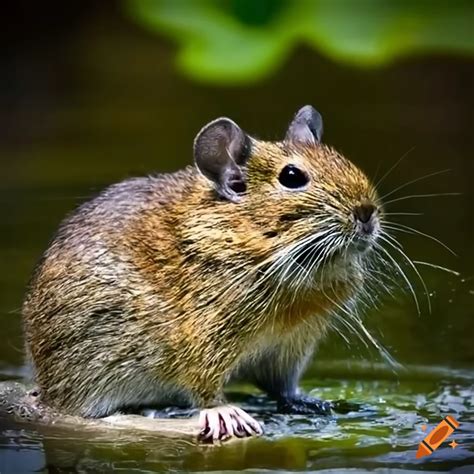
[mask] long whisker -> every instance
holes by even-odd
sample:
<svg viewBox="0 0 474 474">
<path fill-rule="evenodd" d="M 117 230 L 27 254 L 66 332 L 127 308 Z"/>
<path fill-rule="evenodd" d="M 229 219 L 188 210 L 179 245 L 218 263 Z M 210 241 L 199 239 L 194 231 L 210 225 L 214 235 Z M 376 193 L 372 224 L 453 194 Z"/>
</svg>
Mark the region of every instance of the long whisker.
<svg viewBox="0 0 474 474">
<path fill-rule="evenodd" d="M 424 215 L 424 213 L 414 212 L 392 212 L 386 213 L 388 212 L 383 212 L 383 216 L 381 217 L 388 216 L 420 216 Z"/>
<path fill-rule="evenodd" d="M 401 366 L 391 355 L 384 347 L 380 345 L 368 330 L 366 329 L 361 320 L 358 316 L 351 313 L 345 306 L 340 304 L 324 292 L 326 298 L 348 317 L 351 320 L 357 323 L 360 328 L 367 339 L 378 351 L 382 356 L 392 367 L 396 368 Z M 364 343 L 367 348 L 367 344 L 358 331 L 354 331 Z"/>
<path fill-rule="evenodd" d="M 410 195 L 404 196 L 387 201 L 384 202 L 384 206 L 397 202 L 410 199 L 419 198 L 441 197 L 446 196 L 458 196 L 462 195 L 462 193 L 456 192 L 448 192 L 446 193 L 432 193 L 426 194 Z"/>
<path fill-rule="evenodd" d="M 380 160 L 377 164 L 375 171 L 372 177 L 371 178 L 371 182 L 375 183 L 379 172 L 381 167 L 382 163 Z"/>
<path fill-rule="evenodd" d="M 289 254 L 287 256 L 285 264 L 286 269 L 279 279 L 284 281 L 287 277 L 287 272 L 292 268 L 293 264 L 296 268 L 291 270 L 290 274 L 288 278 L 290 278 L 294 275 L 294 271 L 299 269 L 309 275 L 305 268 L 299 264 L 297 260 L 301 254 L 301 253 L 305 251 L 307 246 L 315 244 L 312 250 L 313 253 L 318 250 L 328 239 L 332 231 L 332 226 L 328 226 L 324 231 L 317 234 L 312 235 L 308 238 L 303 239 L 298 245 L 294 247 L 293 251 Z"/>
<path fill-rule="evenodd" d="M 333 246 L 328 243 L 333 239 L 333 235 L 335 231 L 335 226 L 330 224 L 324 233 L 320 235 L 325 237 L 322 240 L 316 241 L 316 245 L 314 245 L 310 252 L 308 256 L 310 264 L 305 267 L 298 275 L 296 287 L 299 288 L 301 279 L 301 273 L 305 273 L 309 278 L 312 273 L 312 262 L 317 261 L 320 256 L 318 255 L 321 248 L 330 248 Z M 302 252 L 306 250 L 305 248 L 301 248 L 297 255 L 296 253 L 294 258 L 298 258 Z M 294 275 L 294 271 L 290 274 L 290 278 Z"/>
<path fill-rule="evenodd" d="M 329 228 L 317 234 L 308 236 L 297 242 L 283 252 L 279 252 L 277 256 L 254 285 L 249 289 L 248 294 L 251 290 L 255 290 L 259 287 L 262 287 L 263 283 L 270 278 L 277 278 L 278 282 L 272 293 L 272 295 L 262 306 L 263 310 L 267 309 L 278 304 L 278 298 L 281 287 L 286 280 L 288 280 L 287 275 L 290 270 L 291 275 L 297 270 L 299 275 L 306 270 L 297 261 L 298 255 L 307 245 L 311 245 L 313 242 L 317 242 L 316 247 L 323 245 L 326 239 L 325 235 L 333 231 Z M 317 241 L 324 237 L 322 242 Z"/>
<path fill-rule="evenodd" d="M 393 194 L 398 191 L 410 185 L 423 180 L 442 174 L 452 171 L 453 170 L 447 169 L 444 170 L 436 171 L 409 181 L 401 185 L 389 192 L 380 197 L 379 199 L 382 200 Z"/>
<path fill-rule="evenodd" d="M 380 235 L 381 240 L 385 241 L 389 245 L 400 253 L 414 271 L 418 277 L 422 285 L 426 295 L 428 306 L 428 310 L 431 315 L 432 309 L 430 295 L 428 289 L 424 280 L 415 265 L 402 249 L 391 242 L 389 238 L 393 239 L 393 237 L 388 235 L 389 234 Z"/>
<path fill-rule="evenodd" d="M 461 273 L 443 266 L 434 264 L 427 262 L 421 261 L 417 261 L 413 260 L 413 263 L 416 264 L 430 267 L 441 270 L 459 277 L 460 275 L 461 277 Z"/>
<path fill-rule="evenodd" d="M 343 314 L 347 317 L 347 321 L 335 312 L 333 312 L 333 315 L 337 315 L 340 319 L 346 326 L 356 334 L 366 347 L 368 347 L 367 343 L 354 326 L 350 324 L 349 320 L 353 320 L 353 317 L 349 310 L 344 306 L 344 303 L 335 300 L 328 295 L 324 288 L 324 285 L 321 285 L 322 292 L 325 298 L 330 302 Z"/>
<path fill-rule="evenodd" d="M 378 248 L 376 246 L 374 249 L 374 256 L 377 261 L 377 269 L 372 268 L 370 271 L 374 274 L 379 276 L 375 279 L 378 284 L 387 277 L 394 286 L 403 290 L 404 289 L 401 284 L 399 279 L 394 275 L 392 277 L 391 272 L 393 269 L 393 265 L 380 253 Z M 395 296 L 390 289 L 385 287 L 385 288 L 390 295 L 394 297 Z M 378 265 L 381 265 L 381 270 L 378 270 Z"/>
<path fill-rule="evenodd" d="M 413 234 L 422 236 L 434 241 L 450 252 L 453 255 L 457 257 L 457 255 L 451 248 L 435 237 L 428 234 L 422 232 L 412 227 L 402 224 L 394 222 L 388 221 L 384 221 L 384 227 L 395 231 L 404 232 L 409 234 Z"/>
<path fill-rule="evenodd" d="M 334 329 L 338 335 L 343 339 L 348 346 L 350 346 L 350 342 L 349 340 L 339 327 L 334 323 L 339 323 L 346 327 L 348 327 L 348 326 L 345 321 L 344 318 L 339 317 L 339 315 L 335 314 L 334 313 L 332 319 L 329 323 L 333 331 Z"/>
<path fill-rule="evenodd" d="M 348 329 L 359 338 L 366 348 L 370 348 L 366 340 L 362 336 L 355 326 L 349 321 L 353 319 L 352 317 L 346 319 L 337 313 L 333 312 L 332 317 Z M 343 336 L 345 340 L 346 340 L 345 336 Z M 343 335 L 340 332 L 341 336 Z"/>
<path fill-rule="evenodd" d="M 337 241 L 337 233 L 333 232 L 325 239 L 329 241 L 324 242 L 324 247 L 321 251 L 315 248 L 313 252 L 310 256 L 307 272 L 311 275 L 316 275 L 319 268 L 324 266 L 327 259 L 337 246 L 336 239 Z M 303 279 L 298 279 L 296 288 L 294 292 L 292 300 L 295 301 L 297 294 L 298 294 L 303 283 Z"/>
<path fill-rule="evenodd" d="M 382 229 L 381 234 L 379 237 L 383 237 L 390 240 L 392 243 L 394 245 L 400 249 L 404 248 L 403 247 L 403 245 L 394 237 L 388 233 L 383 230 Z"/>
<path fill-rule="evenodd" d="M 389 169 L 376 183 L 374 187 L 377 188 L 390 173 L 415 149 L 415 147 L 412 147 L 399 158 Z"/>
<path fill-rule="evenodd" d="M 379 244 L 375 243 L 375 246 L 381 250 L 389 259 L 398 271 L 404 280 L 408 287 L 413 297 L 416 307 L 418 315 L 421 315 L 420 307 L 416 293 L 412 284 L 400 266 L 393 257 L 384 247 Z"/>
</svg>

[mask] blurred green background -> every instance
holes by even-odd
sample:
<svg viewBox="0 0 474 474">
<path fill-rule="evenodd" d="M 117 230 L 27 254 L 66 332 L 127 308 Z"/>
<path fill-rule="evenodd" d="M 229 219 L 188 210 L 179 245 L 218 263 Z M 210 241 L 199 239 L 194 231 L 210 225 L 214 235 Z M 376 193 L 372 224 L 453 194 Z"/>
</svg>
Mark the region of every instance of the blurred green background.
<svg viewBox="0 0 474 474">
<path fill-rule="evenodd" d="M 0 57 L 0 207 L 0 375 L 4 378 L 22 375 L 23 357 L 20 310 L 25 285 L 35 264 L 63 216 L 109 184 L 131 176 L 180 168 L 192 162 L 192 141 L 199 128 L 217 116 L 228 115 L 250 133 L 264 139 L 282 139 L 289 120 L 300 106 L 311 103 L 323 114 L 326 140 L 373 176 L 382 177 L 403 154 L 409 153 L 379 186 L 382 194 L 417 178 L 442 170 L 447 172 L 416 182 L 390 197 L 455 192 L 461 195 L 403 199 L 390 205 L 390 212 L 421 212 L 421 216 L 401 216 L 396 220 L 438 238 L 458 254 L 455 258 L 440 245 L 420 235 L 397 234 L 411 258 L 454 269 L 459 275 L 419 264 L 430 291 L 433 309 L 430 315 L 420 283 L 410 274 L 423 310 L 419 317 L 410 293 L 395 288 L 394 298 L 383 298 L 379 307 L 367 310 L 366 326 L 400 363 L 443 367 L 445 371 L 474 368 L 474 244 L 473 207 L 474 3 L 470 1 L 282 0 L 135 0 L 102 2 L 78 0 L 40 2 L 21 1 L 2 4 L 0 27 L 2 53 Z M 338 360 L 346 374 L 354 360 L 380 361 L 378 354 L 350 335 L 350 345 L 333 333 L 318 352 L 320 373 L 331 373 L 330 361 Z"/>
<path fill-rule="evenodd" d="M 128 0 L 125 5 L 132 18 L 152 32 L 161 33 L 175 40 L 180 45 L 178 65 L 193 78 L 218 84 L 250 83 L 267 78 L 278 69 L 296 46 L 304 44 L 335 60 L 358 66 L 374 66 L 386 64 L 402 56 L 422 53 L 443 52 L 474 54 L 474 42 L 472 34 L 474 6 L 471 1 L 349 0 L 159 0 Z"/>
</svg>

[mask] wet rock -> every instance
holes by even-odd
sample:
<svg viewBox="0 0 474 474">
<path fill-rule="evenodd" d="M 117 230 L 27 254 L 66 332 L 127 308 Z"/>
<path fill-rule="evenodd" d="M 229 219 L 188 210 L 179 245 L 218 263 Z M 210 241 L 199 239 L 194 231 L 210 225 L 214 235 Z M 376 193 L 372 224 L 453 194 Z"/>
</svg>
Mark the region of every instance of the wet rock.
<svg viewBox="0 0 474 474">
<path fill-rule="evenodd" d="M 179 419 L 168 419 L 150 418 L 138 415 L 118 414 L 99 419 L 90 419 L 62 414 L 41 403 L 38 390 L 34 387 L 17 382 L 0 382 L 0 417 L 11 417 L 16 420 L 29 423 L 52 424 L 75 428 L 87 429 L 103 431 L 123 430 L 148 432 L 171 437 L 192 437 L 196 439 L 199 431 L 197 418 Z"/>
</svg>

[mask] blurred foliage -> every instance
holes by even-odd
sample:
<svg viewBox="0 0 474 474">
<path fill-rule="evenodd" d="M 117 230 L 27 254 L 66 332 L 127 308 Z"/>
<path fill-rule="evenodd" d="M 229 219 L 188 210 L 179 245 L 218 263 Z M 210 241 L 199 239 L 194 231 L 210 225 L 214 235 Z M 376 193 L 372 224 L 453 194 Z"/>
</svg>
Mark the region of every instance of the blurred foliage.
<svg viewBox="0 0 474 474">
<path fill-rule="evenodd" d="M 297 43 L 306 43 L 335 60 L 362 66 L 381 65 L 403 55 L 433 51 L 472 54 L 474 50 L 474 2 L 459 0 L 230 0 L 124 0 L 125 9 L 133 19 L 151 31 L 170 37 L 180 45 L 178 60 L 180 67 L 193 78 L 214 83 L 244 83 L 258 80 L 269 74 L 279 66 Z"/>
</svg>

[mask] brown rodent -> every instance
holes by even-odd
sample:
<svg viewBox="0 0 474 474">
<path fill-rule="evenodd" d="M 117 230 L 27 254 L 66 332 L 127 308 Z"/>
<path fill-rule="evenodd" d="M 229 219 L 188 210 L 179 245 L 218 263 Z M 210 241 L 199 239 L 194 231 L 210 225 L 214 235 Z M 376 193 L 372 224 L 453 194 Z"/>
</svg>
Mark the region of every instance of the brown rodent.
<svg viewBox="0 0 474 474">
<path fill-rule="evenodd" d="M 365 265 L 380 228 L 380 208 L 374 188 L 359 169 L 333 149 L 321 143 L 322 118 L 310 105 L 297 112 L 282 142 L 264 142 L 248 136 L 231 120 L 223 117 L 206 125 L 197 135 L 194 145 L 195 165 L 174 173 L 126 180 L 112 186 L 82 206 L 64 221 L 34 273 L 22 311 L 28 352 L 33 363 L 42 401 L 64 412 L 89 417 L 101 417 L 124 408 L 189 403 L 200 408 L 203 437 L 215 438 L 261 433 L 260 425 L 238 407 L 226 406 L 222 388 L 230 378 L 245 377 L 278 401 L 279 410 L 328 412 L 328 405 L 298 393 L 298 381 L 318 341 L 322 338 L 339 306 L 355 301 L 364 281 Z"/>
</svg>

